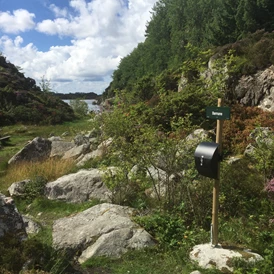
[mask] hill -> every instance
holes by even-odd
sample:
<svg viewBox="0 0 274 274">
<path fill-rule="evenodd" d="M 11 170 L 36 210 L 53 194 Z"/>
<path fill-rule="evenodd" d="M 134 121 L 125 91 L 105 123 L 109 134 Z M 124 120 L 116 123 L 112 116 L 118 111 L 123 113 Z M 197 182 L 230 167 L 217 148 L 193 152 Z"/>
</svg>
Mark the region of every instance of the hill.
<svg viewBox="0 0 274 274">
<path fill-rule="evenodd" d="M 26 78 L 19 68 L 7 61 L 5 57 L 0 55 L 0 126 L 21 122 L 31 124 L 54 124 L 66 121 L 70 121 L 75 118 L 73 111 L 70 106 L 54 95 L 54 93 L 42 91 L 36 84 L 35 80 L 31 78 Z"/>
<path fill-rule="evenodd" d="M 112 97 L 115 90 L 124 90 L 136 97 L 140 97 L 140 87 L 143 88 L 142 95 L 142 99 L 149 100 L 165 82 L 156 87 L 152 92 L 149 88 L 162 74 L 169 75 L 167 80 L 173 87 L 177 80 L 178 72 L 182 73 L 182 63 L 197 56 L 197 51 L 201 52 L 210 49 L 213 55 L 218 48 L 226 45 L 233 44 L 233 49 L 243 58 L 242 61 L 247 61 L 243 74 L 252 73 L 267 63 L 273 63 L 273 43 L 269 41 L 273 39 L 274 21 L 274 6 L 273 1 L 220 0 L 222 1 L 210 0 L 206 1 L 202 0 L 158 0 L 153 9 L 150 22 L 148 22 L 146 30 L 146 38 L 144 42 L 139 44 L 131 53 L 122 59 L 117 69 L 113 74 L 113 80 L 108 88 L 104 91 L 104 97 Z M 272 38 L 261 36 L 261 39 L 255 36 L 251 37 L 252 43 L 248 41 L 250 34 L 256 33 L 259 29 L 271 36 Z M 190 49 L 189 45 L 195 46 L 196 50 Z M 251 59 L 256 59 L 253 63 Z"/>
<path fill-rule="evenodd" d="M 60 93 L 55 93 L 55 97 L 56 96 L 63 100 L 80 99 L 93 100 L 97 100 L 102 96 L 95 94 L 97 93 L 92 92 L 86 93 L 77 92 L 75 93 L 70 93 L 66 94 Z"/>
</svg>

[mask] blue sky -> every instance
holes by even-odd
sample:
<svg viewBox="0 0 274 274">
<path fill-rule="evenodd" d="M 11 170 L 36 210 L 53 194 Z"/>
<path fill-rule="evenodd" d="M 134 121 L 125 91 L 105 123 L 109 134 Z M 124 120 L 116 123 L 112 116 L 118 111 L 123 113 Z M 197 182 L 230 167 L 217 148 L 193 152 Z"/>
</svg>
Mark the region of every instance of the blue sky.
<svg viewBox="0 0 274 274">
<path fill-rule="evenodd" d="M 54 91 L 63 93 L 76 92 L 94 92 L 100 95 L 110 83 L 112 74 L 119 64 L 120 60 L 134 49 L 138 43 L 144 41 L 144 35 L 147 22 L 150 20 L 152 7 L 158 0 L 0 0 L 0 52 L 14 65 L 21 67 L 25 76 L 33 78 L 39 85 L 42 77 L 49 80 Z"/>
</svg>

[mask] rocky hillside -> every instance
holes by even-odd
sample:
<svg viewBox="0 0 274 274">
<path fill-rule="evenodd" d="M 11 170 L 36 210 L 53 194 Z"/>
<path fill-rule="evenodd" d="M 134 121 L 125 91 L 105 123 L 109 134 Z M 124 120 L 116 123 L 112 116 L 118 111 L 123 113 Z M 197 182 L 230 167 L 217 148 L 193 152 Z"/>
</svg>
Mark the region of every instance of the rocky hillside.
<svg viewBox="0 0 274 274">
<path fill-rule="evenodd" d="M 49 92 L 42 92 L 40 88 L 36 84 L 35 79 L 27 78 L 24 75 L 15 65 L 8 62 L 4 56 L 0 56 L 0 126 L 21 122 L 32 124 L 54 124 L 74 119 L 74 115 L 72 109 L 60 99 Z"/>
</svg>

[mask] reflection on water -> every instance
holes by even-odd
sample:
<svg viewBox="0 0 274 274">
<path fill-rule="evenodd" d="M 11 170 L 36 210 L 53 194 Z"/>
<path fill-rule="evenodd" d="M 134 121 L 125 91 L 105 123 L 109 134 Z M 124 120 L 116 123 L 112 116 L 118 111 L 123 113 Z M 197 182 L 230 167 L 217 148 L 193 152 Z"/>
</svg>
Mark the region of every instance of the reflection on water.
<svg viewBox="0 0 274 274">
<path fill-rule="evenodd" d="M 100 106 L 96 104 L 92 103 L 95 102 L 96 102 L 96 100 L 88 99 L 86 100 L 82 100 L 85 101 L 88 105 L 88 107 L 89 111 L 93 111 L 97 112 L 100 111 Z M 70 104 L 70 101 L 74 101 L 72 100 L 66 100 L 68 99 L 62 101 L 66 102 L 64 103 Z"/>
</svg>

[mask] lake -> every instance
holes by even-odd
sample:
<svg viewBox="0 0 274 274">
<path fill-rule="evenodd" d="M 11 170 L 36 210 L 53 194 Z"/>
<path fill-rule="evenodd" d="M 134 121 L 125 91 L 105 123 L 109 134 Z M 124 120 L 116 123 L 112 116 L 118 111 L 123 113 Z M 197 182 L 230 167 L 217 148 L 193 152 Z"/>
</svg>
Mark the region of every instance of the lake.
<svg viewBox="0 0 274 274">
<path fill-rule="evenodd" d="M 96 102 L 96 100 L 89 99 L 87 100 L 82 100 L 85 101 L 88 105 L 88 107 L 89 111 L 93 111 L 97 112 L 100 111 L 100 106 L 92 103 Z M 69 99 L 67 99 L 69 100 L 65 99 L 63 101 L 68 104 L 70 104 L 70 101 L 74 101 Z"/>
</svg>

